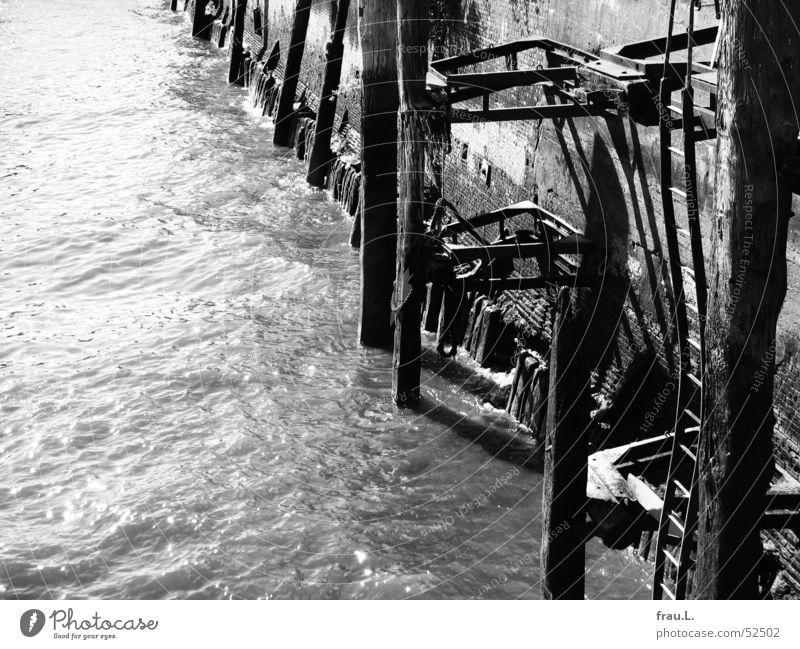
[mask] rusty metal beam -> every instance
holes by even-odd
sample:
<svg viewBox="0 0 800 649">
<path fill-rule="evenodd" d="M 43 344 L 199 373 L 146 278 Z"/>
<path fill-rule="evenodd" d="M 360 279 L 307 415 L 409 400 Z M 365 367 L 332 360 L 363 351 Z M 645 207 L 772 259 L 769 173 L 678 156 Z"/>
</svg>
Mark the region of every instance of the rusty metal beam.
<svg viewBox="0 0 800 649">
<path fill-rule="evenodd" d="M 637 61 L 654 57 L 663 57 L 666 48 L 667 40 L 666 36 L 660 38 L 638 41 L 604 49 L 599 54 L 601 58 L 619 63 L 624 65 L 632 60 Z M 717 38 L 718 25 L 694 31 L 693 40 L 694 46 L 699 46 L 713 44 Z M 673 51 L 684 50 L 688 48 L 689 40 L 687 32 L 672 35 L 671 47 Z M 663 60 L 658 63 L 663 71 Z"/>
</svg>

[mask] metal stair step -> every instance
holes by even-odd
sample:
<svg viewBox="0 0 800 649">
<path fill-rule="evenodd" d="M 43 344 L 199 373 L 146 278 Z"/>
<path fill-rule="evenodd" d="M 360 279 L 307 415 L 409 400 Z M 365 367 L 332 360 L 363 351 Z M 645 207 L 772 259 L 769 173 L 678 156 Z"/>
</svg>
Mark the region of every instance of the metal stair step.
<svg viewBox="0 0 800 649">
<path fill-rule="evenodd" d="M 679 560 L 667 550 L 665 548 L 663 551 L 664 556 L 677 568 L 678 568 L 680 564 Z"/>
<path fill-rule="evenodd" d="M 680 447 L 683 452 L 693 461 L 696 462 L 696 456 L 694 452 L 687 446 L 681 443 Z"/>
<path fill-rule="evenodd" d="M 679 197 L 685 200 L 687 199 L 687 193 L 686 191 L 674 186 L 670 186 L 672 187 L 669 187 L 669 191 L 674 195 Z"/>
<path fill-rule="evenodd" d="M 673 479 L 673 483 L 678 489 L 686 498 L 690 497 L 691 493 L 689 489 L 679 480 L 677 479 Z"/>
</svg>

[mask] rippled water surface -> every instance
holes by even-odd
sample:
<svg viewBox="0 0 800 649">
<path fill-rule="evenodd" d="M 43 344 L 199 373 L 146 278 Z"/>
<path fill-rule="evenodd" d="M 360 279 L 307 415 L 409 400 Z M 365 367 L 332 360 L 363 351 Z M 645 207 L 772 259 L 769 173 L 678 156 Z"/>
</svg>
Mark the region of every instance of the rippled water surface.
<svg viewBox="0 0 800 649">
<path fill-rule="evenodd" d="M 427 402 L 440 404 L 430 415 L 397 412 L 389 400 L 390 357 L 357 347 L 357 258 L 347 245 L 349 221 L 322 193 L 307 189 L 297 160 L 271 145 L 270 125 L 248 112 L 245 92 L 224 85 L 225 59 L 214 47 L 191 40 L 185 19 L 159 0 L 0 0 L 0 423 L 0 595 L 5 597 L 258 598 L 539 597 L 540 474 L 491 457 L 456 433 L 462 427 L 513 426 L 509 420 L 460 388 L 465 372 L 425 372 Z M 587 590 L 590 597 L 646 597 L 644 569 L 626 555 L 591 544 Z"/>
</svg>

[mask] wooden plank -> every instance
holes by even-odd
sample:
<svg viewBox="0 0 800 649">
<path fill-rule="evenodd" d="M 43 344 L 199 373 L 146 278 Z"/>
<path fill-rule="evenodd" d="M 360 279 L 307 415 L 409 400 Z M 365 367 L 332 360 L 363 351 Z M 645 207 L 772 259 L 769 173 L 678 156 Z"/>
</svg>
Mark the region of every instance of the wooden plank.
<svg viewBox="0 0 800 649">
<path fill-rule="evenodd" d="M 667 37 L 658 38 L 628 43 L 618 46 L 605 49 L 600 52 L 600 58 L 614 61 L 624 65 L 627 61 L 644 59 L 654 57 L 659 57 L 663 58 L 666 47 Z M 693 39 L 695 47 L 714 43 L 717 37 L 718 25 L 695 30 Z M 688 35 L 685 31 L 672 35 L 672 51 L 684 50 L 688 48 Z"/>
<path fill-rule="evenodd" d="M 430 65 L 437 71 L 443 73 L 463 67 L 476 64 L 512 54 L 548 45 L 548 40 L 539 38 L 519 39 L 495 46 L 477 49 L 465 54 L 434 61 Z"/>
<path fill-rule="evenodd" d="M 626 482 L 627 486 L 633 500 L 637 501 L 656 521 L 660 520 L 661 513 L 663 508 L 663 500 L 651 487 L 638 476 L 634 474 L 628 474 Z"/>
</svg>

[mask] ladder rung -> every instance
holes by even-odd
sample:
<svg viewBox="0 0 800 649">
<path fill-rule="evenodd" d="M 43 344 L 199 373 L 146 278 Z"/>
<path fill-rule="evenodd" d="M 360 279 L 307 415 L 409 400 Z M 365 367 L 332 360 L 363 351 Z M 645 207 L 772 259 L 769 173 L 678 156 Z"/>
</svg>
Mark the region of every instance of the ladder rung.
<svg viewBox="0 0 800 649">
<path fill-rule="evenodd" d="M 668 147 L 669 151 L 670 151 L 676 155 L 683 157 L 685 157 L 685 151 L 677 147 L 669 146 L 671 147 Z"/>
<path fill-rule="evenodd" d="M 699 310 L 696 305 L 686 302 L 686 308 L 696 314 L 699 315 Z"/>
<path fill-rule="evenodd" d="M 699 424 L 698 426 L 693 426 L 686 428 L 684 432 L 694 434 L 699 433 L 700 429 L 700 428 Z"/>
<path fill-rule="evenodd" d="M 672 186 L 668 188 L 670 189 L 669 190 L 672 194 L 677 196 L 683 199 L 687 199 L 687 195 L 686 191 L 682 190 L 677 187 Z"/>
<path fill-rule="evenodd" d="M 681 444 L 680 447 L 683 451 L 691 460 L 696 462 L 696 456 L 692 450 L 690 448 L 683 444 Z"/>
<path fill-rule="evenodd" d="M 685 413 L 694 421 L 699 425 L 701 422 L 700 417 L 688 408 L 685 408 Z"/>
<path fill-rule="evenodd" d="M 670 591 L 668 587 L 662 582 L 660 585 L 665 594 L 672 600 L 676 600 L 676 598 L 675 594 Z"/>
<path fill-rule="evenodd" d="M 663 548 L 663 553 L 668 560 L 677 568 L 679 567 L 679 563 L 678 559 L 673 556 L 668 550 L 664 549 Z"/>
<path fill-rule="evenodd" d="M 697 388 L 702 388 L 702 383 L 700 379 L 693 374 L 691 373 L 687 373 L 687 376 L 691 383 L 692 382 Z"/>
<path fill-rule="evenodd" d="M 668 517 L 671 522 L 677 527 L 682 535 L 685 531 L 685 527 L 683 523 L 679 517 L 675 513 L 670 513 Z"/>
<path fill-rule="evenodd" d="M 716 129 L 702 129 L 695 132 L 695 141 L 705 141 L 717 138 L 717 133 Z"/>
<path fill-rule="evenodd" d="M 695 339 L 689 337 L 688 342 L 690 346 L 691 346 L 699 352 L 700 350 L 701 352 L 701 346 L 700 342 Z"/>
<path fill-rule="evenodd" d="M 684 485 L 677 479 L 673 479 L 673 483 L 678 489 L 686 498 L 690 497 L 691 493 L 688 488 Z"/>
</svg>

